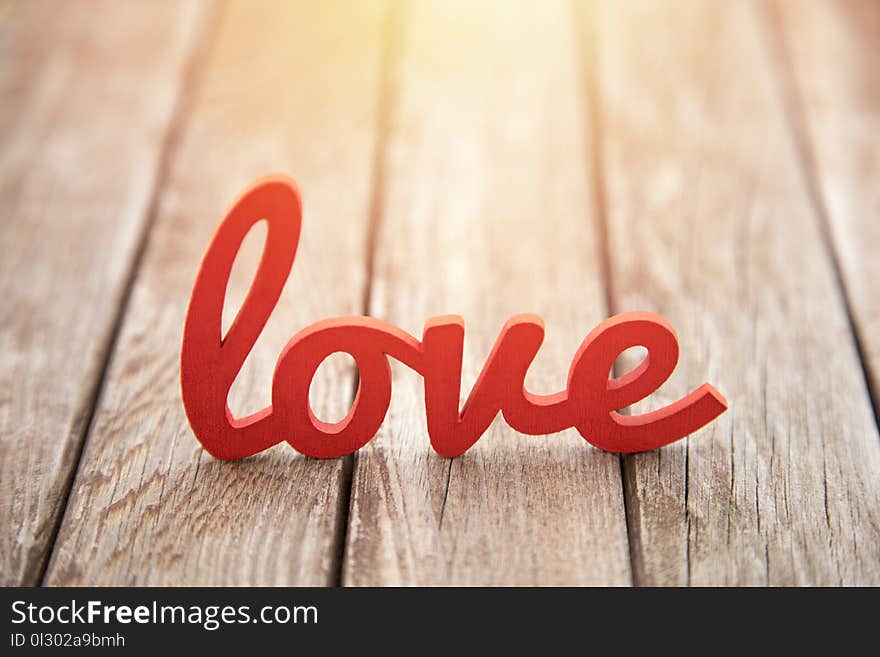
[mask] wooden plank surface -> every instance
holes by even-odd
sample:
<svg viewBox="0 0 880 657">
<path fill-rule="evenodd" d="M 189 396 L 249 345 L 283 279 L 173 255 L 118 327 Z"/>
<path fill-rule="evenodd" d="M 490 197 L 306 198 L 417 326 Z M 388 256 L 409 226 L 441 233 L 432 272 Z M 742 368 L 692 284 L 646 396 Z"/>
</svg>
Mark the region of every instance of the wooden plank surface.
<svg viewBox="0 0 880 657">
<path fill-rule="evenodd" d="M 0 583 L 97 584 L 880 584 L 880 437 L 869 389 L 880 390 L 880 264 L 880 70 L 880 5 L 869 0 L 786 2 L 671 0 L 521 3 L 432 1 L 55 3 L 37 1 L 0 4 L 0 422 Z M 239 463 L 219 463 L 203 452 L 186 423 L 179 395 L 178 355 L 185 305 L 201 255 L 224 210 L 247 182 L 271 170 L 295 176 L 305 197 L 303 236 L 290 283 L 229 397 L 238 416 L 266 406 L 277 353 L 299 328 L 323 317 L 368 312 L 419 336 L 428 316 L 461 313 L 466 327 L 462 400 L 467 396 L 505 320 L 514 313 L 536 312 L 546 319 L 546 340 L 526 380 L 533 393 L 562 389 L 571 358 L 586 333 L 611 312 L 651 309 L 668 317 L 679 333 L 683 359 L 669 383 L 631 412 L 657 408 L 709 380 L 729 398 L 730 412 L 680 444 L 623 459 L 593 449 L 573 430 L 549 436 L 520 436 L 499 418 L 472 451 L 452 461 L 433 453 L 427 436 L 421 377 L 395 362 L 393 402 L 379 435 L 353 458 L 315 462 L 282 445 Z M 356 378 L 349 360 L 333 357 L 312 387 L 313 406 L 324 419 L 340 418 L 350 404 Z M 226 326 L 244 297 L 266 234 L 260 227 L 246 241 L 227 290 Z"/>
<path fill-rule="evenodd" d="M 64 504 L 118 314 L 151 206 L 164 142 L 173 120 L 185 69 L 196 41 L 201 5 L 197 3 L 17 2 L 0 8 L 0 211 L 0 299 L 0 493 L 0 585 L 38 584 Z"/>
<path fill-rule="evenodd" d="M 296 455 L 286 444 L 242 462 L 222 463 L 206 455 L 187 426 L 179 396 L 178 353 L 184 310 L 200 257 L 227 206 L 247 183 L 270 170 L 294 175 L 304 192 L 304 227 L 291 281 L 236 384 L 229 403 L 239 416 L 268 405 L 274 360 L 289 337 L 306 324 L 326 316 L 360 313 L 365 285 L 365 263 L 380 76 L 383 17 L 382 3 L 255 3 L 236 0 L 225 10 L 206 64 L 161 199 L 159 215 L 132 298 L 46 579 L 51 584 L 225 584 L 230 585 L 329 584 L 338 576 L 339 500 L 347 484 L 343 460 L 316 461 Z M 340 416 L 353 390 L 353 372 L 338 361 L 315 385 L 314 407 L 319 415 Z M 250 237 L 236 264 L 226 299 L 234 310 L 242 300 L 263 245 Z"/>
<path fill-rule="evenodd" d="M 683 445 L 626 458 L 625 475 L 636 582 L 648 584 L 880 584 L 880 441 L 842 300 L 785 115 L 778 80 L 753 5 L 746 3 L 657 0 L 640 3 L 603 2 L 599 16 L 599 89 L 614 304 L 617 309 L 645 308 L 666 314 L 678 330 L 683 347 L 681 368 L 654 403 L 666 403 L 707 378 L 731 401 L 731 411 Z"/>
<path fill-rule="evenodd" d="M 827 220 L 872 389 L 876 412 L 880 414 L 880 275 L 880 110 L 880 4 L 874 0 L 818 1 L 808 3 L 776 2 L 779 35 L 783 41 L 786 71 L 791 75 L 791 105 L 800 135 L 819 210 Z"/>
<path fill-rule="evenodd" d="M 525 382 L 533 392 L 548 393 L 564 388 L 570 360 L 586 333 L 606 315 L 588 158 L 591 137 L 585 134 L 585 108 L 569 4 L 560 1 L 535 4 L 415 2 L 401 21 L 383 176 L 383 209 L 377 241 L 370 313 L 421 337 L 423 321 L 431 315 L 461 313 L 466 323 L 462 397 L 466 397 L 505 320 L 514 313 L 537 312 L 546 320 L 546 340 Z M 573 429 L 550 437 L 517 435 L 499 417 L 475 448 L 451 462 L 432 452 L 426 430 L 421 379 L 399 366 L 395 368 L 392 407 L 377 437 L 357 454 L 343 580 L 345 584 L 629 584 L 630 574 L 618 457 L 591 448 Z"/>
</svg>

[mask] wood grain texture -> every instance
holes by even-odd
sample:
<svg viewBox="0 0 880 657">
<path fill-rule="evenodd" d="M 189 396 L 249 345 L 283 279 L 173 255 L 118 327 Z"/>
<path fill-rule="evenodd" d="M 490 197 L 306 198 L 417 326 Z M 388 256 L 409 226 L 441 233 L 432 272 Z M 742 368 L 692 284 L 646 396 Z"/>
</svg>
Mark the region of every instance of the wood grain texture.
<svg viewBox="0 0 880 657">
<path fill-rule="evenodd" d="M 548 336 L 525 382 L 533 392 L 548 393 L 564 388 L 569 362 L 585 334 L 605 316 L 590 181 L 582 89 L 568 4 L 415 2 L 402 20 L 385 158 L 383 211 L 377 240 L 370 312 L 420 337 L 427 316 L 450 313 L 462 314 L 466 325 L 462 396 L 466 397 L 502 325 L 511 314 L 537 312 L 546 322 Z M 357 454 L 343 582 L 347 584 L 629 584 L 630 572 L 618 457 L 591 448 L 574 430 L 547 437 L 517 435 L 499 417 L 471 451 L 451 461 L 434 454 L 428 442 L 420 378 L 398 366 L 394 370 L 394 390 L 390 411 L 377 437 Z"/>
<path fill-rule="evenodd" d="M 820 1 L 805 3 L 778 2 L 776 14 L 791 76 L 793 112 L 803 134 L 805 155 L 818 195 L 818 204 L 827 219 L 872 389 L 876 408 L 880 391 L 880 224 L 880 52 L 880 3 L 870 0 L 847 0 L 842 2 Z"/>
<path fill-rule="evenodd" d="M 36 2 L 19 2 L 0 8 L 0 263 L 0 467 L 0 585 L 37 584 L 61 514 L 132 265 L 146 223 L 165 137 L 171 126 L 184 72 L 196 40 L 201 7 L 198 3 Z"/>
<path fill-rule="evenodd" d="M 681 368 L 653 404 L 665 403 L 708 378 L 731 402 L 730 412 L 683 444 L 626 459 L 625 474 L 636 581 L 645 584 L 875 584 L 880 582 L 880 443 L 846 313 L 815 213 L 754 7 L 746 2 L 655 1 L 639 3 L 604 2 L 599 15 L 599 88 L 614 303 L 617 309 L 641 308 L 662 312 L 677 327 L 683 348 Z"/>
<path fill-rule="evenodd" d="M 300 456 L 284 444 L 253 458 L 224 464 L 206 455 L 188 428 L 180 399 L 178 357 L 185 306 L 200 258 L 223 212 L 248 182 L 269 170 L 294 175 L 303 190 L 304 224 L 297 260 L 282 298 L 231 393 L 230 404 L 239 416 L 267 405 L 274 362 L 287 339 L 306 324 L 329 315 L 360 313 L 365 283 L 365 258 L 379 83 L 383 12 L 381 3 L 239 2 L 231 2 L 223 15 L 161 198 L 159 215 L 131 302 L 48 573 L 50 584 L 257 585 L 328 584 L 336 578 L 339 499 L 344 480 L 342 460 L 316 461 Z M 338 362 L 315 382 L 314 406 L 319 415 L 340 416 L 352 397 L 353 372 Z M 244 297 L 263 244 L 249 234 L 230 281 L 226 299 L 233 311 Z"/>
</svg>

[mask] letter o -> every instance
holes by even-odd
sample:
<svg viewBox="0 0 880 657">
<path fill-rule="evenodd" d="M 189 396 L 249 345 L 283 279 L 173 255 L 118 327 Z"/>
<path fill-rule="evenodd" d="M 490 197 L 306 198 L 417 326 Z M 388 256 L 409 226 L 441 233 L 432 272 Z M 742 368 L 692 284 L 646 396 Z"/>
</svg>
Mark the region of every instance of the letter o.
<svg viewBox="0 0 880 657">
<path fill-rule="evenodd" d="M 353 452 L 369 442 L 382 424 L 391 399 L 391 371 L 386 355 L 377 344 L 373 330 L 362 326 L 354 326 L 339 320 L 324 320 L 308 327 L 292 338 L 281 354 L 275 369 L 272 387 L 272 412 L 276 419 L 276 427 L 284 427 L 287 434 L 286 441 L 300 453 L 316 458 L 336 458 Z M 324 422 L 315 416 L 309 403 L 309 390 L 315 371 L 330 354 L 344 351 L 353 357 L 359 370 L 359 385 L 353 404 L 346 417 L 335 423 Z"/>
</svg>

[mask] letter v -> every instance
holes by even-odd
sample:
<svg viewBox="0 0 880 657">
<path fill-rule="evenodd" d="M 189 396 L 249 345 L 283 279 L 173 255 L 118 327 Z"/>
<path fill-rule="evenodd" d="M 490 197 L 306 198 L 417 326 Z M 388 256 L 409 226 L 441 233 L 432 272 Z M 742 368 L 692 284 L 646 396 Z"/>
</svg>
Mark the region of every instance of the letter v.
<svg viewBox="0 0 880 657">
<path fill-rule="evenodd" d="M 509 399 L 523 396 L 522 381 L 541 344 L 543 331 L 536 332 L 533 325 L 536 319 L 529 315 L 521 315 L 511 318 L 504 326 L 467 400 L 459 414 L 464 334 L 464 322 L 459 315 L 433 317 L 426 322 L 422 342 L 422 373 L 424 378 L 426 415 L 429 436 L 434 449 L 443 456 L 454 457 L 463 453 L 479 439 Z"/>
</svg>

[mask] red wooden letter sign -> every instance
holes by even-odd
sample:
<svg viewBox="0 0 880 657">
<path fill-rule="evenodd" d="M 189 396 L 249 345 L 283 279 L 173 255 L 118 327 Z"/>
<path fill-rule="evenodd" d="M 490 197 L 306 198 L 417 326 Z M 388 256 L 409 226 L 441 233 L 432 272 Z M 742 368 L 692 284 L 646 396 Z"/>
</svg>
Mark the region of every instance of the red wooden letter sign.
<svg viewBox="0 0 880 657">
<path fill-rule="evenodd" d="M 421 342 L 394 325 L 369 317 L 340 317 L 317 322 L 296 333 L 280 354 L 273 377 L 271 406 L 244 418 L 233 418 L 227 404 L 228 391 L 277 302 L 294 261 L 301 225 L 301 200 L 295 182 L 277 174 L 257 180 L 234 203 L 214 235 L 197 274 L 185 320 L 181 354 L 181 389 L 186 413 L 196 436 L 211 455 L 224 460 L 247 457 L 285 440 L 298 451 L 311 457 L 330 458 L 349 454 L 369 442 L 383 421 L 391 398 L 389 355 L 423 375 L 428 433 L 433 447 L 439 454 L 453 458 L 472 447 L 500 411 L 511 427 L 525 434 L 549 434 L 574 426 L 588 442 L 606 451 L 629 453 L 655 449 L 684 437 L 716 418 L 727 407 L 725 399 L 707 383 L 671 405 L 642 415 L 622 415 L 616 411 L 654 392 L 671 375 L 679 356 L 676 332 L 661 316 L 645 312 L 624 312 L 601 323 L 586 337 L 572 360 L 565 390 L 549 395 L 535 395 L 525 389 L 524 377 L 544 338 L 542 318 L 526 314 L 514 316 L 505 324 L 463 408 L 458 409 L 465 324 L 459 315 L 433 317 L 426 322 Z M 335 352 L 349 352 L 359 368 L 359 386 L 348 416 L 336 423 L 324 423 L 312 413 L 308 396 L 311 379 L 324 358 Z M 225 337 L 221 333 L 221 317 L 227 283 L 234 260 L 246 233 L 260 219 L 268 222 L 268 233 L 260 264 L 245 300 Z M 637 368 L 618 378 L 607 378 L 617 355 L 633 346 L 645 346 L 649 352 Z"/>
</svg>

